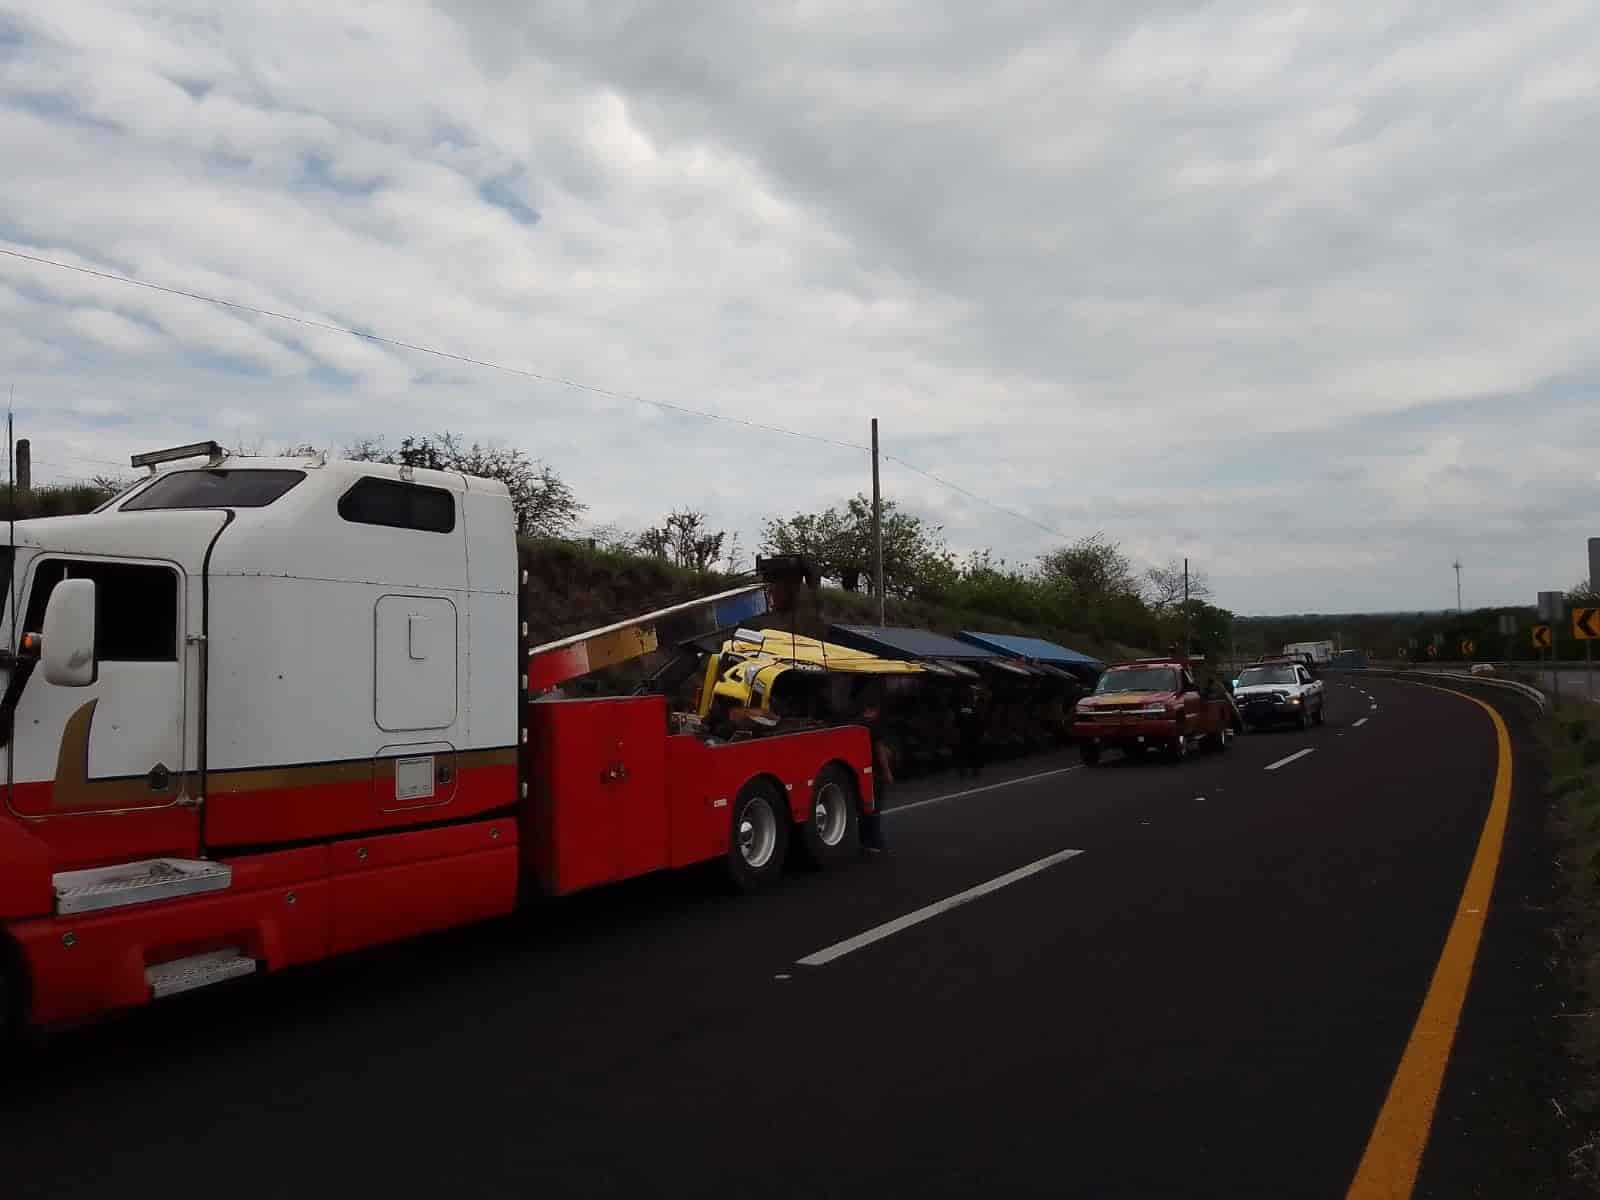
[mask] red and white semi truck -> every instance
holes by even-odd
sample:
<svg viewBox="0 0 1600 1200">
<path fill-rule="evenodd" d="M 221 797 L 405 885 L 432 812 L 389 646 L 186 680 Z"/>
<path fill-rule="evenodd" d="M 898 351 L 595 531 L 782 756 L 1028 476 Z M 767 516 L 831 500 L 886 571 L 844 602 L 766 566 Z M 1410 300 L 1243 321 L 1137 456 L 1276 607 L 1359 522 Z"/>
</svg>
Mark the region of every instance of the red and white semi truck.
<svg viewBox="0 0 1600 1200">
<path fill-rule="evenodd" d="M 230 460 L 208 443 L 135 457 L 152 474 L 93 514 L 18 522 L 6 540 L 0 735 L 5 737 L 6 799 L 0 822 L 0 1025 L 53 1027 L 255 971 L 272 971 L 506 912 L 528 899 L 721 858 L 736 882 L 751 888 L 776 877 L 791 846 L 818 864 L 847 853 L 873 800 L 868 733 L 854 726 L 723 743 L 670 731 L 662 696 L 530 702 L 523 590 L 511 504 L 501 483 L 445 472 L 316 458 Z"/>
</svg>

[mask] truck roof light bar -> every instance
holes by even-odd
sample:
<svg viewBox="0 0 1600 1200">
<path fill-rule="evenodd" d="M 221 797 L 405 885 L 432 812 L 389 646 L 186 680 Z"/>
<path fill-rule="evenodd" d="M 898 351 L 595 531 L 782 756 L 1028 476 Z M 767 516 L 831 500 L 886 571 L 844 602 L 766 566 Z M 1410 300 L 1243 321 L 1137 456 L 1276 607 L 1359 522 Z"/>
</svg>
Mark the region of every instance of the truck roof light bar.
<svg viewBox="0 0 1600 1200">
<path fill-rule="evenodd" d="M 131 456 L 130 463 L 134 468 L 145 467 L 154 475 L 157 465 L 202 456 L 209 458 L 212 466 L 218 465 L 226 456 L 226 452 L 214 439 L 191 444 L 148 452 Z"/>
</svg>

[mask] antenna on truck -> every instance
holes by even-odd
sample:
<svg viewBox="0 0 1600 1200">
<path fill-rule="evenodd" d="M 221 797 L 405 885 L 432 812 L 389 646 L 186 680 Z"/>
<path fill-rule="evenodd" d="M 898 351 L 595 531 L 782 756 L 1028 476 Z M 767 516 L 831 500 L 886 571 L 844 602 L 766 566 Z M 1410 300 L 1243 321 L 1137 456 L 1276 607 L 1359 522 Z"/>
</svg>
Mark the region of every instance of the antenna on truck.
<svg viewBox="0 0 1600 1200">
<path fill-rule="evenodd" d="M 8 472 L 8 553 L 6 561 L 7 581 L 7 597 L 13 637 L 8 638 L 3 648 L 11 662 L 6 691 L 11 694 L 13 676 L 23 668 L 17 657 L 21 649 L 22 619 L 17 610 L 16 585 L 15 527 L 16 511 L 14 437 L 14 381 L 9 388 L 7 419 Z M 11 724 L 14 719 L 14 704 L 4 712 L 4 728 L 0 730 L 6 745 L 6 789 L 8 810 L 15 812 L 13 766 L 14 756 L 11 750 Z"/>
<path fill-rule="evenodd" d="M 13 429 L 14 413 L 14 382 L 10 386 L 7 416 L 8 474 L 8 545 L 9 551 L 7 569 L 8 573 L 7 586 L 13 630 L 20 634 L 20 616 L 16 611 L 15 536 L 16 504 L 15 476 L 16 470 Z M 13 646 L 7 645 L 4 649 L 13 650 Z"/>
</svg>

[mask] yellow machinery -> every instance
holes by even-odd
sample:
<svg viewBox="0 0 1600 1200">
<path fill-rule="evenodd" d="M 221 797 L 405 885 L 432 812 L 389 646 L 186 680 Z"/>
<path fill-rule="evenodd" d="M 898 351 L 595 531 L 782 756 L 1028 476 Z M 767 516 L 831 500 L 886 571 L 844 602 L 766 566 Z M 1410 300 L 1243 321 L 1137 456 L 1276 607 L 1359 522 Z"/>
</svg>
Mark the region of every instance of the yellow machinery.
<svg viewBox="0 0 1600 1200">
<path fill-rule="evenodd" d="M 861 651 L 782 631 L 738 629 L 717 654 L 708 655 L 695 709 L 702 720 L 712 719 L 714 712 L 739 713 L 758 724 L 771 724 L 782 718 L 845 719 L 855 716 L 853 699 L 860 695 L 862 680 L 905 678 L 927 673 L 919 663 L 884 659 Z"/>
</svg>

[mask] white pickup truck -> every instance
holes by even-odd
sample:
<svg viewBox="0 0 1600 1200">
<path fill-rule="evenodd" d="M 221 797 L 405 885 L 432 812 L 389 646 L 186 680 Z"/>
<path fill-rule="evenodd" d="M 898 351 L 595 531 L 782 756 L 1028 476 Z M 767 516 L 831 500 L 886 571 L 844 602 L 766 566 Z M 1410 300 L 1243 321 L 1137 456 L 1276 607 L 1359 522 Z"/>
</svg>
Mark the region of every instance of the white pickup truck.
<svg viewBox="0 0 1600 1200">
<path fill-rule="evenodd" d="M 1269 663 L 1246 667 L 1236 681 L 1233 696 L 1247 728 L 1291 722 L 1305 730 L 1324 722 L 1325 686 L 1300 665 L 1287 663 Z"/>
</svg>

